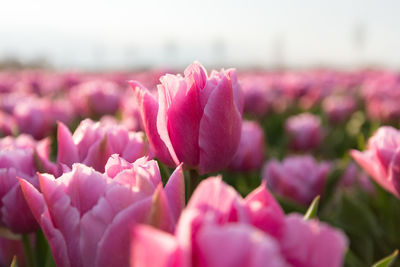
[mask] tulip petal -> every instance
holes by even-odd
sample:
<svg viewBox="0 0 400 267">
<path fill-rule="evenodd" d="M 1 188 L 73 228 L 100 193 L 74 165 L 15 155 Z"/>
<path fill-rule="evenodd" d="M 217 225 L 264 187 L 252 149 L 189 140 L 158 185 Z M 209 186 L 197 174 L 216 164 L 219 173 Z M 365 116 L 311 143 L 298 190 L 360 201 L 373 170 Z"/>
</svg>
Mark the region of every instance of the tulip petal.
<svg viewBox="0 0 400 267">
<path fill-rule="evenodd" d="M 248 207 L 251 223 L 251 224 L 268 233 L 278 238 L 283 234 L 284 212 L 280 206 L 274 198 L 269 192 L 266 187 L 265 179 L 262 184 L 248 195 L 245 199 L 246 206 Z"/>
<path fill-rule="evenodd" d="M 185 205 L 185 191 L 184 176 L 182 167 L 181 163 L 175 170 L 170 177 L 164 189 L 166 195 L 168 200 L 170 209 L 173 217 L 176 223 Z"/>
<path fill-rule="evenodd" d="M 393 159 L 389 167 L 389 182 L 390 180 L 393 185 L 394 189 L 394 191 L 393 193 L 399 198 L 400 198 L 400 149 L 398 149 L 395 154 Z"/>
<path fill-rule="evenodd" d="M 145 87 L 139 83 L 135 81 L 129 81 L 130 84 L 134 91 L 136 98 L 136 100 L 140 108 L 140 111 L 145 131 L 150 144 L 153 148 L 155 152 L 157 157 L 164 163 L 170 166 L 175 166 L 174 161 L 170 154 L 169 150 L 164 142 L 161 138 L 158 132 L 157 127 L 157 117 L 159 106 L 157 102 Z"/>
<path fill-rule="evenodd" d="M 233 91 L 231 83 L 227 76 L 223 76 L 218 85 L 211 94 L 205 107 L 203 116 L 200 122 L 199 147 L 200 147 L 200 174 L 215 172 L 225 167 L 229 164 L 235 153 L 239 144 L 241 132 L 241 115 L 234 101 Z"/>
<path fill-rule="evenodd" d="M 144 267 L 148 266 L 157 267 L 164 267 L 185 266 L 180 264 L 179 263 L 179 248 L 174 236 L 149 226 L 143 225 L 135 225 L 132 231 L 130 265 L 132 267 Z"/>
<path fill-rule="evenodd" d="M 99 267 L 118 266 L 129 266 L 129 255 L 130 237 L 129 232 L 132 226 L 136 223 L 145 223 L 148 219 L 148 211 L 150 210 L 152 203 L 152 198 L 148 198 L 135 203 L 126 209 L 117 214 L 112 223 L 105 232 L 102 238 L 98 244 L 98 251 L 95 266 Z"/>
<path fill-rule="evenodd" d="M 70 167 L 71 167 L 73 163 L 78 162 L 79 162 L 79 157 L 78 150 L 73 140 L 72 135 L 68 128 L 61 122 L 58 122 L 58 131 L 57 133 L 58 147 L 57 162 L 62 163 Z"/>
</svg>

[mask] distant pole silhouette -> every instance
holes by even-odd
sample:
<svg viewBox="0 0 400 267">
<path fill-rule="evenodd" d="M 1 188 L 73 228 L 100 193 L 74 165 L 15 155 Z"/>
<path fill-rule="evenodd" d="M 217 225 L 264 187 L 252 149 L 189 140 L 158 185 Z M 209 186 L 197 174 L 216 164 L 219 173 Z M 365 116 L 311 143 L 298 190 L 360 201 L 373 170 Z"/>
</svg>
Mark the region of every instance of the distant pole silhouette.
<svg viewBox="0 0 400 267">
<path fill-rule="evenodd" d="M 279 70 L 283 70 L 285 67 L 285 48 L 286 44 L 285 39 L 283 34 L 280 33 L 276 35 L 272 41 L 272 56 L 273 68 Z"/>
<path fill-rule="evenodd" d="M 365 66 L 364 57 L 364 53 L 366 45 L 367 39 L 367 27 L 365 23 L 360 23 L 355 26 L 353 31 L 352 34 L 352 38 L 355 51 L 355 54 L 357 58 L 356 61 L 356 65 L 358 65 L 358 67 L 363 67 Z"/>
</svg>

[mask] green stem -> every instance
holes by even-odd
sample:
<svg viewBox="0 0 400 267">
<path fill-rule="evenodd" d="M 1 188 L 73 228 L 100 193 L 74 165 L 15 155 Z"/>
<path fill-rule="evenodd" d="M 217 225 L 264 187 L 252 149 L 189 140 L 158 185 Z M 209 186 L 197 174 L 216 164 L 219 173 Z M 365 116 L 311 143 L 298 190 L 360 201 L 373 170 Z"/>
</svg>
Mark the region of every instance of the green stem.
<svg viewBox="0 0 400 267">
<path fill-rule="evenodd" d="M 27 264 L 30 267 L 37 267 L 36 262 L 35 256 L 33 253 L 29 236 L 30 235 L 24 234 L 22 236 L 22 241 L 24 249 L 25 257 Z"/>
<path fill-rule="evenodd" d="M 188 199 L 190 199 L 190 198 L 197 186 L 200 182 L 200 177 L 196 170 L 190 170 L 189 174 L 188 185 Z"/>
</svg>

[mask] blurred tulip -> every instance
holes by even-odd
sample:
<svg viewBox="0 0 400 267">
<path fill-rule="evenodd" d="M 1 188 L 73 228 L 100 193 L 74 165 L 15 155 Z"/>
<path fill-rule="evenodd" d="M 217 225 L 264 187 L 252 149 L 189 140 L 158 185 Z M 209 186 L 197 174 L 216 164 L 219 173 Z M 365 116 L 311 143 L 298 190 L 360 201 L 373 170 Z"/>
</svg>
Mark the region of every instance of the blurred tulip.
<svg viewBox="0 0 400 267">
<path fill-rule="evenodd" d="M 313 199 L 318 195 L 322 194 L 327 177 L 331 167 L 329 163 L 325 162 L 319 163 L 310 155 L 303 156 L 287 156 L 281 163 L 274 159 L 266 163 L 261 177 L 266 180 L 269 188 L 274 192 L 278 194 L 289 198 L 301 204 L 306 205 L 310 204 Z"/>
<path fill-rule="evenodd" d="M 157 163 L 153 160 L 149 161 L 145 158 L 141 158 L 131 164 L 114 154 L 107 163 L 106 173 L 102 174 L 82 164 L 74 164 L 71 171 L 56 179 L 50 174 L 39 174 L 39 181 L 42 194 L 28 181 L 20 179 L 20 183 L 25 197 L 35 217 L 49 242 L 57 266 L 61 267 L 68 266 L 72 267 L 109 266 L 129 266 L 129 229 L 136 223 L 147 223 L 169 232 L 173 231 L 181 210 L 184 205 L 184 179 L 181 165 L 174 171 L 164 189 L 162 185 L 160 173 Z"/>
<path fill-rule="evenodd" d="M 78 127 L 72 135 L 68 128 L 62 123 L 58 123 L 58 152 L 57 159 L 58 163 L 71 167 L 75 163 L 83 163 L 99 171 L 104 171 L 104 167 L 108 159 L 112 154 L 116 153 L 128 161 L 132 162 L 139 158 L 149 154 L 148 145 L 145 140 L 143 132 L 129 132 L 124 126 L 116 124 L 112 122 L 107 123 L 106 121 L 100 122 L 94 122 L 89 119 L 81 121 Z"/>
<path fill-rule="evenodd" d="M 264 154 L 265 141 L 264 132 L 261 126 L 257 122 L 253 121 L 243 121 L 242 126 L 242 130 L 241 137 L 238 149 L 229 166 L 230 169 L 238 171 L 247 171 L 256 169 L 260 168 L 264 160 Z"/>
<path fill-rule="evenodd" d="M 49 144 L 48 140 L 43 140 L 39 142 L 34 141 L 30 136 L 22 135 L 17 138 L 8 137 L 0 139 L 0 226 L 4 226 L 16 233 L 29 233 L 37 230 L 38 226 L 22 194 L 17 178 L 24 179 L 37 187 L 38 183 L 36 173 L 38 170 L 50 172 L 54 171 L 55 167 L 48 160 L 48 148 Z"/>
<path fill-rule="evenodd" d="M 367 150 L 363 152 L 355 150 L 351 150 L 350 153 L 353 158 L 373 179 L 385 189 L 400 198 L 400 154 L 399 150 L 400 144 L 400 131 L 390 126 L 384 126 L 379 128 L 377 132 L 368 140 Z"/>
<path fill-rule="evenodd" d="M 324 111 L 327 115 L 328 119 L 333 123 L 339 123 L 344 121 L 349 118 L 351 114 L 355 111 L 356 107 L 356 103 L 354 98 L 350 96 L 337 96 L 333 95 L 324 99 L 322 106 Z"/>
<path fill-rule="evenodd" d="M 365 172 L 359 170 L 358 166 L 353 162 L 351 162 L 346 168 L 340 179 L 340 186 L 344 187 L 345 188 L 352 188 L 356 186 L 360 188 L 366 192 L 371 194 L 375 192 L 375 190 L 374 186 L 368 176 Z"/>
<path fill-rule="evenodd" d="M 203 66 L 196 62 L 185 69 L 184 76 L 168 74 L 160 78 L 161 83 L 158 87 L 158 101 L 139 83 L 132 81 L 131 86 L 135 91 L 140 108 L 144 126 L 147 136 L 159 159 L 168 165 L 173 165 L 183 161 L 186 168 L 197 169 L 201 174 L 214 172 L 225 168 L 231 161 L 236 151 L 240 141 L 243 100 L 241 89 L 236 76 L 236 71 L 231 69 L 218 72 L 214 71 L 208 76 Z"/>
<path fill-rule="evenodd" d="M 120 95 L 120 91 L 118 85 L 114 83 L 108 81 L 98 80 L 80 83 L 69 90 L 69 96 L 71 103 L 73 103 L 76 109 L 82 117 L 93 116 L 100 116 L 108 114 L 114 114 L 119 108 L 121 99 Z"/>
<path fill-rule="evenodd" d="M 167 233 L 148 226 L 137 225 L 132 230 L 131 261 L 131 266 L 151 266 L 155 267 L 168 266 L 212 266 L 216 267 L 237 266 L 305 266 L 315 267 L 320 266 L 338 267 L 342 265 L 347 244 L 347 240 L 343 233 L 315 220 L 304 221 L 301 216 L 295 214 L 286 217 L 280 207 L 263 184 L 244 199 L 232 188 L 224 183 L 218 178 L 208 178 L 199 185 L 181 216 L 174 234 Z"/>
<path fill-rule="evenodd" d="M 302 151 L 307 151 L 319 147 L 323 138 L 323 133 L 322 131 L 320 118 L 312 114 L 308 113 L 304 113 L 297 115 L 293 116 L 287 119 L 285 126 L 286 130 L 290 136 L 291 140 L 291 145 L 292 149 Z"/>
<path fill-rule="evenodd" d="M 11 264 L 14 256 L 17 256 L 18 266 L 21 267 L 26 266 L 24 260 L 23 247 L 21 241 L 17 240 L 6 239 L 1 237 L 0 238 L 0 266 L 5 267 L 9 267 Z"/>
</svg>

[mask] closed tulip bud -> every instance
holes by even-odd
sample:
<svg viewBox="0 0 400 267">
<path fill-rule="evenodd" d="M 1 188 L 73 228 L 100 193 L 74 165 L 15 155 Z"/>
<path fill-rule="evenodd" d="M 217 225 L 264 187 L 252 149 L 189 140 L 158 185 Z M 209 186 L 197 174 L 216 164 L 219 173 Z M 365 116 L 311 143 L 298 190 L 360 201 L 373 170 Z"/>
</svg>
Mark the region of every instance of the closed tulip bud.
<svg viewBox="0 0 400 267">
<path fill-rule="evenodd" d="M 240 171 L 247 171 L 256 169 L 260 168 L 264 160 L 264 149 L 265 143 L 264 138 L 264 132 L 261 126 L 257 122 L 251 121 L 243 121 L 242 126 L 242 131 L 239 146 L 229 166 L 230 169 Z"/>
<path fill-rule="evenodd" d="M 204 68 L 199 63 L 195 62 L 186 69 L 183 76 L 168 74 L 160 78 L 161 83 L 158 87 L 158 99 L 151 95 L 151 93 L 138 83 L 132 81 L 131 85 L 135 91 L 140 109 L 143 123 L 147 136 L 158 158 L 166 164 L 171 165 L 183 162 L 186 168 L 198 170 L 201 174 L 213 172 L 223 169 L 230 163 L 236 151 L 240 141 L 243 100 L 241 89 L 236 76 L 236 71 L 231 69 L 218 72 L 214 71 L 208 76 Z"/>
<path fill-rule="evenodd" d="M 320 144 L 323 138 L 323 136 L 320 119 L 316 116 L 309 113 L 304 113 L 302 114 L 296 115 L 289 118 L 286 122 L 285 126 L 291 140 L 291 148 L 295 150 L 302 151 L 306 151 L 317 148 Z"/>
</svg>

